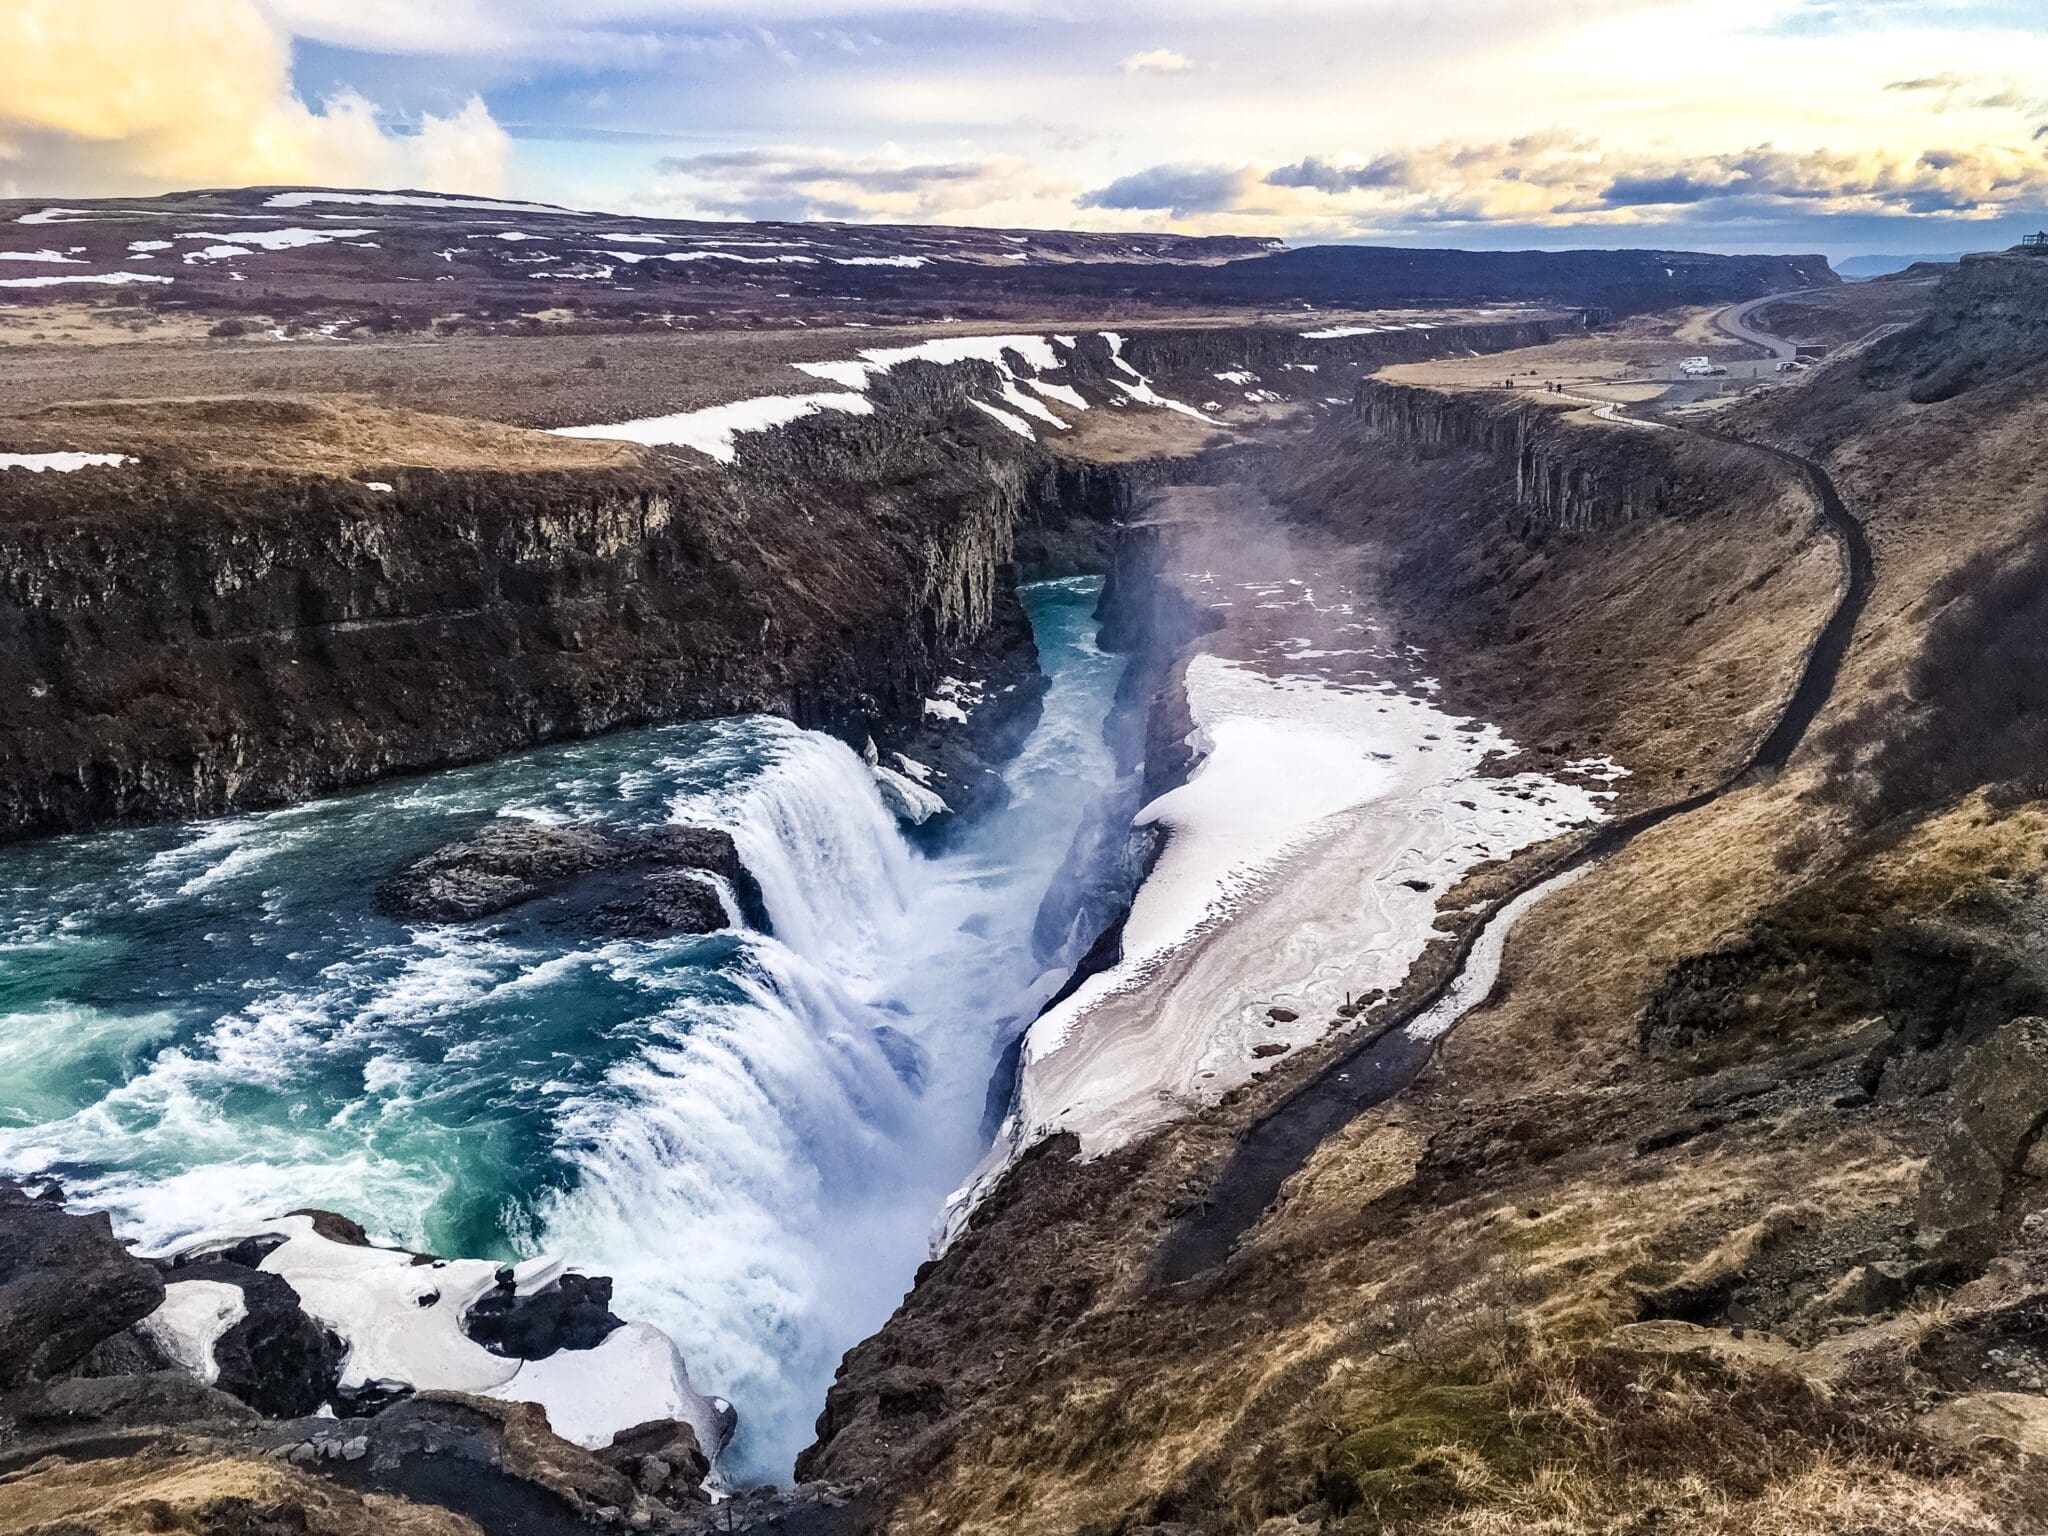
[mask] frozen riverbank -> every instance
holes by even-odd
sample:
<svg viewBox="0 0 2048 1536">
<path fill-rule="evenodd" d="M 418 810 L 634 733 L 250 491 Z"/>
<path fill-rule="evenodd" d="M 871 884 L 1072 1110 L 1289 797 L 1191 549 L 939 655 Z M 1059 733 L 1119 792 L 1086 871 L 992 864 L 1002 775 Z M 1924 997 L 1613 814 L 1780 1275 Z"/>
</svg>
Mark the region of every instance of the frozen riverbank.
<svg viewBox="0 0 2048 1536">
<path fill-rule="evenodd" d="M 1226 620 L 1186 667 L 1186 710 L 1196 762 L 1185 783 L 1156 798 L 1136 819 L 1165 833 L 1162 845 L 1130 908 L 1117 963 L 1091 977 L 1032 1024 L 1023 1044 L 1015 1100 L 995 1145 L 949 1207 L 949 1232 L 1020 1152 L 1051 1134 L 1074 1133 L 1085 1155 L 1111 1150 L 1230 1092 L 1289 1053 L 1324 1037 L 1342 1004 L 1395 990 L 1434 937 L 1438 902 L 1473 869 L 1605 817 L 1619 768 L 1602 760 L 1576 764 L 1569 777 L 1499 771 L 1519 750 L 1496 727 L 1452 716 L 1436 705 L 1416 651 L 1389 646 L 1344 579 L 1279 545 L 1249 579 L 1228 580 L 1207 569 L 1181 572 L 1182 587 Z"/>
</svg>

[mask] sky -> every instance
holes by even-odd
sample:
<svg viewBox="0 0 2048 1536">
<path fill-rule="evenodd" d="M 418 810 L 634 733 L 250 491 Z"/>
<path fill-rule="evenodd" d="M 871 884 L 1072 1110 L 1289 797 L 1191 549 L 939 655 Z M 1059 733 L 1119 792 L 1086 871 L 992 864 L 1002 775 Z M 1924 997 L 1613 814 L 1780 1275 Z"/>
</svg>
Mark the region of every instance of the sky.
<svg viewBox="0 0 2048 1536">
<path fill-rule="evenodd" d="M 632 0 L 0 0 L 0 195 L 64 198 L 281 183 L 457 191 L 643 214 L 1123 229 L 1463 247 L 1672 246 L 1706 250 L 1913 254 L 2000 247 L 2048 221 L 2048 0 L 758 0 L 748 5 Z"/>
</svg>

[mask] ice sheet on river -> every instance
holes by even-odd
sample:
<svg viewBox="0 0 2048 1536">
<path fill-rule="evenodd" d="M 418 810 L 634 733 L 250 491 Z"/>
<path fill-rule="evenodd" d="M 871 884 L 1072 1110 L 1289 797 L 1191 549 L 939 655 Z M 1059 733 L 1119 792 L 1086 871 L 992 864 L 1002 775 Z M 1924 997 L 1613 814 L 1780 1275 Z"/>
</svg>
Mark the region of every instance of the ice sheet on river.
<svg viewBox="0 0 2048 1536">
<path fill-rule="evenodd" d="M 1165 842 L 1128 915 L 1120 964 L 1091 978 L 1032 1025 L 1024 1040 L 1017 1098 L 987 1159 L 949 1205 L 942 1243 L 1019 1152 L 1050 1135 L 1074 1132 L 1086 1156 L 1111 1150 L 1223 1096 L 1292 1050 L 1322 1037 L 1345 997 L 1397 986 L 1434 936 L 1437 900 L 1473 868 L 1603 817 L 1612 792 L 1531 772 L 1502 777 L 1480 772 L 1485 759 L 1516 750 L 1497 728 L 1450 717 L 1419 690 L 1281 672 L 1210 653 L 1192 659 L 1186 681 L 1198 763 L 1186 783 L 1147 805 L 1137 820 L 1165 830 Z"/>
</svg>

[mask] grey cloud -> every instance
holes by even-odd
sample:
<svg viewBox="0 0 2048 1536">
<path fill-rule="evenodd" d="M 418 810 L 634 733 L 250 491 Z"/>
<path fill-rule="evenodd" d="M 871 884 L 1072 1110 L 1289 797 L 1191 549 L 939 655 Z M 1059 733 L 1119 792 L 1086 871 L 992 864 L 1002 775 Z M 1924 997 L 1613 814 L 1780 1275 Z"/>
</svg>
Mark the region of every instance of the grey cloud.
<svg viewBox="0 0 2048 1536">
<path fill-rule="evenodd" d="M 891 167 L 825 160 L 790 160 L 764 151 L 738 151 L 663 158 L 656 165 L 662 173 L 725 181 L 741 176 L 756 186 L 798 187 L 826 183 L 873 193 L 918 192 L 935 185 L 969 183 L 987 178 L 991 166 L 982 162 L 935 162 Z"/>
<path fill-rule="evenodd" d="M 1601 200 L 1611 206 L 1652 206 L 1692 204 L 1728 194 L 1728 189 L 1703 183 L 1683 173 L 1653 177 L 1618 177 L 1601 192 Z"/>
<path fill-rule="evenodd" d="M 816 150 L 788 148 L 726 151 L 663 158 L 655 163 L 658 172 L 683 184 L 682 194 L 699 210 L 724 216 L 770 219 L 895 220 L 941 220 L 1001 199 L 1042 193 L 1029 164 L 1015 159 L 907 162 L 843 157 Z"/>
<path fill-rule="evenodd" d="M 1384 155 L 1362 164 L 1347 166 L 1335 165 L 1319 156 L 1311 156 L 1268 173 L 1264 179 L 1266 184 L 1278 187 L 1316 190 L 1327 193 L 1410 185 L 1415 163 L 1406 157 Z"/>
<path fill-rule="evenodd" d="M 1910 155 L 1786 150 L 1767 144 L 1729 153 L 1682 158 L 1618 153 L 1587 140 L 1561 135 L 1534 135 L 1509 141 L 1444 144 L 1386 154 L 1352 165 L 1313 155 L 1266 173 L 1266 185 L 1315 193 L 1423 222 L 1526 222 L 1533 218 L 1630 218 L 1642 209 L 1711 207 L 1725 211 L 1822 205 L 1871 212 L 1953 214 L 2000 208 L 2048 197 L 2048 164 L 2018 146 L 1928 147 Z"/>
<path fill-rule="evenodd" d="M 1176 164 L 1154 166 L 1117 179 L 1105 186 L 1084 193 L 1076 200 L 1079 207 L 1119 211 L 1167 210 L 1173 218 L 1181 218 L 1192 214 L 1223 211 L 1239 207 L 1255 183 L 1255 173 L 1248 168 Z"/>
</svg>

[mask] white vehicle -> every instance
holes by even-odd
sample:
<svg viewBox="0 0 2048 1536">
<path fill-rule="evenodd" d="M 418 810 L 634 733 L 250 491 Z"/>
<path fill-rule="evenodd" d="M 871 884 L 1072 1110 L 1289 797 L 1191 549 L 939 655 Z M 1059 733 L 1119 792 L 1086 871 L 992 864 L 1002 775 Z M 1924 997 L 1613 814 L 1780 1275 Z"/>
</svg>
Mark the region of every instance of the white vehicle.
<svg viewBox="0 0 2048 1536">
<path fill-rule="evenodd" d="M 1703 356 L 1695 356 L 1682 359 L 1678 366 L 1681 374 L 1690 377 L 1701 377 L 1710 376 L 1718 372 L 1710 358 Z"/>
</svg>

